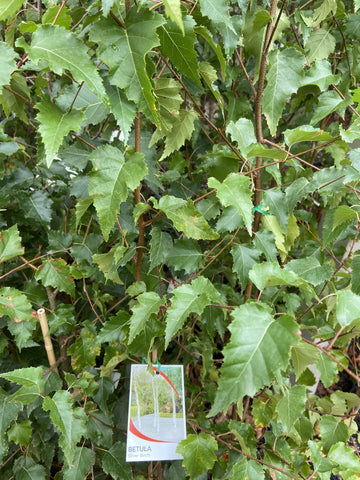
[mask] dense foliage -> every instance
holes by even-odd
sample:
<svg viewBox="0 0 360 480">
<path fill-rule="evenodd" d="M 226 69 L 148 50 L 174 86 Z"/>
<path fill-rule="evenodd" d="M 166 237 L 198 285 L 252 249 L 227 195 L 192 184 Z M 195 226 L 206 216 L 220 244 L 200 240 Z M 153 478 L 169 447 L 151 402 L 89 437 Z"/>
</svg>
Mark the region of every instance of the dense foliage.
<svg viewBox="0 0 360 480">
<path fill-rule="evenodd" d="M 1 386 L 0 391 L 0 478 L 23 480 L 186 479 L 358 479 L 360 472 L 356 417 L 359 403 L 360 257 L 357 240 L 359 232 L 360 128 L 360 1 L 224 0 L 0 0 L 0 105 L 0 263 Z M 125 464 L 125 451 L 130 365 L 144 360 L 184 366 L 188 436 L 178 447 L 185 460 L 155 464 Z M 37 312 L 42 307 L 46 311 L 56 362 L 50 367 Z M 121 376 L 118 385 L 113 382 L 114 370 Z"/>
</svg>

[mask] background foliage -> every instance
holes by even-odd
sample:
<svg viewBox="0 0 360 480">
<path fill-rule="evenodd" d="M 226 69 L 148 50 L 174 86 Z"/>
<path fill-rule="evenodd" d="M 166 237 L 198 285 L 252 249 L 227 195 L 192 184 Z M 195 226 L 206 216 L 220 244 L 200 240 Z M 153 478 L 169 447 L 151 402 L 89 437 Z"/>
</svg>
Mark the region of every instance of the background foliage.
<svg viewBox="0 0 360 480">
<path fill-rule="evenodd" d="M 0 220 L 1 338 L 0 440 L 1 478 L 23 480 L 142 479 L 330 479 L 356 480 L 360 472 L 356 417 L 359 400 L 360 263 L 357 239 L 359 231 L 360 103 L 360 1 L 150 0 L 48 0 L 42 1 L 0 0 L 1 42 Z M 185 460 L 160 464 L 125 464 L 129 364 L 143 359 L 186 366 L 188 437 L 178 448 Z M 36 312 L 41 306 L 46 309 L 57 362 L 50 370 Z M 117 387 L 111 377 L 115 368 L 121 376 Z"/>
</svg>

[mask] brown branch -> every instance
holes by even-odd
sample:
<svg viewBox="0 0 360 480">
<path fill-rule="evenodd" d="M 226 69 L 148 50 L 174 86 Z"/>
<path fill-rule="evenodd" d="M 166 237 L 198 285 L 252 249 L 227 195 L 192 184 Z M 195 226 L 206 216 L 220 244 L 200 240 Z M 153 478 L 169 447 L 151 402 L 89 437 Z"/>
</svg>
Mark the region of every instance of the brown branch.
<svg viewBox="0 0 360 480">
<path fill-rule="evenodd" d="M 62 10 L 66 4 L 68 0 L 63 0 L 63 1 L 51 25 L 55 25 L 56 22 Z"/>
<path fill-rule="evenodd" d="M 104 323 L 103 321 L 96 311 L 94 305 L 96 304 L 93 304 L 87 291 L 85 278 L 83 278 L 83 289 L 86 296 L 89 304 L 97 319 L 103 326 Z"/>
<path fill-rule="evenodd" d="M 30 100 L 20 94 L 9 87 L 7 86 L 3 86 L 3 89 L 7 90 L 16 96 L 20 98 L 29 105 L 34 107 L 34 103 Z"/>
</svg>

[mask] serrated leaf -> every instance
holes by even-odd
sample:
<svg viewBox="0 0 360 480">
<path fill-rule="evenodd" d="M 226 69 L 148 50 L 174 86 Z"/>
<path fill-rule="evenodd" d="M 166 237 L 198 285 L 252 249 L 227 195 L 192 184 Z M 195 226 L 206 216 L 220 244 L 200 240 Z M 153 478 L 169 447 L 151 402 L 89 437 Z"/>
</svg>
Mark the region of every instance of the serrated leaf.
<svg viewBox="0 0 360 480">
<path fill-rule="evenodd" d="M 71 465 L 66 466 L 62 470 L 64 480 L 84 480 L 89 472 L 90 471 L 93 459 L 93 454 L 92 450 L 83 446 L 78 446 L 80 447 L 75 447 L 75 451 L 74 458 Z"/>
<path fill-rule="evenodd" d="M 39 26 L 33 35 L 31 45 L 28 51 L 29 58 L 37 64 L 41 60 L 45 60 L 53 71 L 60 75 L 66 70 L 70 71 L 74 79 L 79 83 L 86 82 L 88 87 L 105 103 L 107 103 L 106 93 L 100 76 L 94 64 L 88 55 L 85 44 L 72 33 L 63 27 L 49 25 Z"/>
<path fill-rule="evenodd" d="M 304 198 L 311 192 L 315 189 L 308 180 L 304 177 L 300 177 L 290 184 L 286 190 L 285 197 L 289 213 L 292 212 L 299 201 L 300 202 Z"/>
<path fill-rule="evenodd" d="M 268 83 L 264 90 L 262 103 L 263 107 L 263 111 L 268 123 L 271 135 L 275 135 L 277 125 L 285 106 L 286 102 L 299 87 L 304 75 L 303 69 L 306 61 L 305 57 L 299 51 L 291 47 L 280 51 L 275 50 L 270 53 L 268 58 L 270 67 L 267 77 Z"/>
<path fill-rule="evenodd" d="M 48 168 L 50 168 L 51 164 L 61 145 L 65 136 L 72 130 L 76 132 L 78 131 L 85 117 L 84 113 L 78 110 L 63 111 L 55 104 L 51 102 L 50 98 L 46 96 L 42 98 L 41 102 L 35 106 L 40 110 L 36 118 L 40 124 L 38 128 L 45 147 L 46 161 Z"/>
<path fill-rule="evenodd" d="M 208 181 L 209 188 L 215 188 L 217 197 L 218 197 L 222 205 L 226 207 L 231 206 L 235 207 L 244 220 L 247 230 L 251 236 L 252 230 L 253 212 L 252 193 L 250 189 L 250 184 L 251 180 L 246 176 L 234 173 L 230 173 L 221 184 L 215 177 L 210 177 Z"/>
<path fill-rule="evenodd" d="M 185 35 L 184 24 L 183 24 L 181 8 L 181 4 L 180 0 L 163 0 L 163 1 L 165 8 L 165 12 L 166 16 L 170 18 L 172 21 L 176 23 L 184 35 Z"/>
<path fill-rule="evenodd" d="M 281 228 L 286 232 L 289 218 L 288 214 L 287 205 L 285 201 L 285 196 L 283 192 L 278 188 L 272 188 L 264 191 L 263 201 L 264 207 L 268 207 L 268 211 L 271 215 L 275 215 L 278 221 Z"/>
<path fill-rule="evenodd" d="M 24 463 L 19 463 L 18 468 L 16 468 L 16 480 L 46 480 L 46 471 L 43 465 L 39 464 L 35 464 L 31 458 L 27 457 Z"/>
<path fill-rule="evenodd" d="M 325 20 L 327 16 L 331 14 L 335 15 L 337 7 L 337 4 L 336 0 L 323 0 L 318 8 L 314 9 L 314 10 L 311 16 L 306 16 L 305 14 L 301 14 L 303 20 L 305 24 L 309 27 L 315 27 Z"/>
<path fill-rule="evenodd" d="M 32 310 L 31 305 L 28 300 L 26 296 L 18 290 L 14 288 L 10 287 L 5 287 L 0 290 L 0 317 L 4 315 L 9 316 L 12 321 L 16 323 L 20 323 L 25 321 L 29 321 L 32 317 Z"/>
<path fill-rule="evenodd" d="M 240 462 L 236 463 L 233 468 L 233 474 L 231 480 L 243 479 L 246 480 L 262 480 L 265 478 L 263 469 L 260 464 L 253 460 L 248 460 L 247 458 L 243 458 Z"/>
<path fill-rule="evenodd" d="M 94 167 L 90 175 L 89 195 L 93 197 L 93 202 L 99 217 L 100 226 L 105 239 L 107 240 L 116 220 L 117 215 L 119 212 L 120 204 L 126 200 L 128 196 L 128 189 L 135 189 L 146 174 L 147 170 L 143 154 L 137 153 L 133 155 L 125 162 L 124 156 L 120 150 L 110 145 L 106 145 L 97 149 L 89 157 L 92 162 Z"/>
<path fill-rule="evenodd" d="M 272 262 L 277 262 L 277 251 L 275 245 L 275 238 L 272 232 L 265 230 L 263 230 L 256 233 L 254 239 L 254 244 L 257 250 L 258 250 L 265 254 L 267 261 Z"/>
<path fill-rule="evenodd" d="M 163 265 L 161 264 L 165 263 L 171 250 L 173 243 L 171 235 L 166 232 L 163 232 L 160 228 L 154 227 L 151 232 L 150 249 L 150 265 L 149 270 L 151 270 L 156 266 Z"/>
<path fill-rule="evenodd" d="M 20 444 L 26 447 L 29 443 L 31 439 L 33 433 L 30 420 L 26 420 L 26 421 L 14 423 L 8 432 L 8 437 L 9 441 L 13 441 L 16 444 Z"/>
<path fill-rule="evenodd" d="M 0 3 L 0 20 L 5 20 L 9 17 L 13 17 L 14 15 L 20 8 L 23 3 L 23 0 L 1 0 Z"/>
<path fill-rule="evenodd" d="M 314 464 L 314 471 L 317 472 L 329 472 L 334 466 L 334 464 L 327 459 L 321 452 L 322 448 L 321 449 L 321 444 L 315 442 L 309 439 L 308 443 L 311 453 L 311 458 Z"/>
<path fill-rule="evenodd" d="M 293 129 L 289 129 L 284 131 L 283 133 L 286 144 L 290 147 L 297 143 L 301 142 L 316 141 L 323 141 L 325 142 L 333 138 L 329 133 L 322 130 L 318 128 L 315 128 L 309 125 L 303 125 Z M 304 178 L 303 176 L 299 178 Z"/>
<path fill-rule="evenodd" d="M 0 95 L 2 92 L 2 86 L 9 84 L 11 78 L 11 74 L 16 68 L 16 64 L 15 59 L 17 56 L 16 52 L 4 42 L 0 42 L 0 56 L 1 60 L 0 83 Z M 1 4 L 0 6 L 0 20 L 1 18 Z"/>
<path fill-rule="evenodd" d="M 319 96 L 318 103 L 314 110 L 313 116 L 311 120 L 311 124 L 314 125 L 331 113 L 338 110 L 345 109 L 349 104 L 351 100 L 343 100 L 340 96 L 336 91 L 331 90 L 323 93 Z"/>
<path fill-rule="evenodd" d="M 336 310 L 337 320 L 342 327 L 345 327 L 350 325 L 357 320 L 358 322 L 360 319 L 360 296 L 357 295 L 349 290 L 341 290 L 337 292 L 337 299 Z"/>
<path fill-rule="evenodd" d="M 41 280 L 44 286 L 50 286 L 54 288 L 57 288 L 61 291 L 67 293 L 72 296 L 76 295 L 75 294 L 75 286 L 74 281 L 71 275 L 70 269 L 64 260 L 60 259 L 56 260 L 45 260 L 43 263 L 41 268 L 37 270 L 35 276 L 36 280 Z"/>
<path fill-rule="evenodd" d="M 76 340 L 68 349 L 68 354 L 71 355 L 71 364 L 74 370 L 78 372 L 83 371 L 86 367 L 93 366 L 96 358 L 100 352 L 100 348 L 99 344 L 98 339 L 93 333 L 86 328 L 83 328 L 81 334 Z"/>
<path fill-rule="evenodd" d="M 138 303 L 133 306 L 132 309 L 133 314 L 130 318 L 130 323 L 129 338 L 128 343 L 131 344 L 135 337 L 144 330 L 147 322 L 151 322 L 153 320 L 152 316 L 157 314 L 160 308 L 165 302 L 165 298 L 160 298 L 158 294 L 154 292 L 145 292 L 137 296 Z"/>
<path fill-rule="evenodd" d="M 223 114 L 223 100 L 218 88 L 214 83 L 218 78 L 217 73 L 214 67 L 210 63 L 206 62 L 201 62 L 198 66 L 200 75 L 212 93 L 217 102 L 217 103 Z"/>
<path fill-rule="evenodd" d="M 203 258 L 203 254 L 199 245 L 196 241 L 189 239 L 179 239 L 175 241 L 168 255 L 167 264 L 174 267 L 177 271 L 183 270 L 189 274 L 196 271 L 199 267 L 200 262 Z"/>
<path fill-rule="evenodd" d="M 353 448 L 348 447 L 345 443 L 339 442 L 333 445 L 328 453 L 328 458 L 333 462 L 337 463 L 344 471 L 349 472 L 360 473 L 360 462 L 359 458 Z"/>
<path fill-rule="evenodd" d="M 193 45 L 196 43 L 196 37 L 194 32 L 195 20 L 187 14 L 183 19 L 184 32 L 176 23 L 168 19 L 167 23 L 162 25 L 158 32 L 161 44 L 160 49 L 164 56 L 170 58 L 171 62 L 179 72 L 181 72 L 193 80 L 199 85 L 201 84 L 198 72 L 198 67 L 197 54 Z"/>
<path fill-rule="evenodd" d="M 331 415 L 323 415 L 320 420 L 318 425 L 322 442 L 322 444 L 325 454 L 329 451 L 332 446 L 338 442 L 347 442 L 349 438 L 350 433 L 347 425 L 343 422 L 341 418 L 337 418 Z"/>
<path fill-rule="evenodd" d="M 97 336 L 97 338 L 100 343 L 107 342 L 121 342 L 124 337 L 124 332 L 123 328 L 125 323 L 128 323 L 130 317 L 128 313 L 124 311 L 119 311 L 116 316 L 112 317 L 106 321 Z"/>
<path fill-rule="evenodd" d="M 116 2 L 116 0 L 101 0 L 102 5 L 103 9 L 103 14 L 106 18 L 107 17 L 111 9 Z"/>
<path fill-rule="evenodd" d="M 336 362 L 331 359 L 324 353 L 320 353 L 316 365 L 317 368 L 320 373 L 320 378 L 322 383 L 325 388 L 328 388 L 337 381 L 338 366 Z"/>
<path fill-rule="evenodd" d="M 109 99 L 109 108 L 111 112 L 114 116 L 119 126 L 124 137 L 125 145 L 128 141 L 129 137 L 129 133 L 133 124 L 134 119 L 136 115 L 136 104 L 129 100 L 128 99 L 123 91 L 116 86 L 110 84 L 107 88 L 107 92 Z"/>
<path fill-rule="evenodd" d="M 296 385 L 288 389 L 285 390 L 282 397 L 277 405 L 276 410 L 278 414 L 278 417 L 284 428 L 286 432 L 290 432 L 296 420 L 301 417 L 304 411 L 307 397 L 306 392 L 306 387 L 302 385 Z"/>
<path fill-rule="evenodd" d="M 179 444 L 176 451 L 183 456 L 183 464 L 187 472 L 191 479 L 197 478 L 198 476 L 212 468 L 217 458 L 214 452 L 218 449 L 218 445 L 215 439 L 211 435 L 201 432 L 199 435 L 191 434 L 187 436 L 186 440 L 182 440 Z"/>
<path fill-rule="evenodd" d="M 315 257 L 309 257 L 305 258 L 297 259 L 292 260 L 285 265 L 284 269 L 288 271 L 292 271 L 300 277 L 307 281 L 313 285 L 316 286 L 328 280 L 334 272 L 334 268 L 329 264 L 325 263 L 321 264 Z"/>
<path fill-rule="evenodd" d="M 330 30 L 326 30 L 322 28 L 320 28 L 312 31 L 306 41 L 305 45 L 305 49 L 307 57 L 310 63 L 311 63 L 315 60 L 327 59 L 334 50 L 336 43 L 334 36 L 330 32 Z"/>
<path fill-rule="evenodd" d="M 226 133 L 231 135 L 232 140 L 237 142 L 240 152 L 244 156 L 246 156 L 250 149 L 252 145 L 257 143 L 253 122 L 249 119 L 244 118 L 240 118 L 235 123 L 232 121 L 229 122 L 226 128 Z"/>
<path fill-rule="evenodd" d="M 205 26 L 201 25 L 197 26 L 195 26 L 194 29 L 195 33 L 203 37 L 204 39 L 210 46 L 213 50 L 216 55 L 220 65 L 222 76 L 225 79 L 226 62 L 220 45 L 215 43 L 211 33 L 209 31 Z"/>
<path fill-rule="evenodd" d="M 51 222 L 52 214 L 53 213 L 52 208 L 53 201 L 50 197 L 47 192 L 39 190 L 35 190 L 30 196 L 26 196 L 26 201 L 25 216 L 30 219 L 34 221 L 43 223 L 47 224 Z"/>
<path fill-rule="evenodd" d="M 310 365 L 316 363 L 319 357 L 319 350 L 315 347 L 309 344 L 304 342 L 300 342 L 299 344 L 293 346 L 291 350 L 291 358 L 294 368 L 295 373 L 297 381 L 301 375 L 306 369 Z"/>
<path fill-rule="evenodd" d="M 29 367 L 27 368 L 19 369 L 11 371 L 12 372 L 1 373 L 0 377 L 7 379 L 7 380 L 22 386 L 37 386 L 42 391 L 44 384 L 43 378 L 42 380 L 43 371 L 43 367 Z"/>
<path fill-rule="evenodd" d="M 231 254 L 233 258 L 233 264 L 232 271 L 236 273 L 240 284 L 243 289 L 245 288 L 249 280 L 249 272 L 252 268 L 258 261 L 261 253 L 260 251 L 255 249 L 248 245 L 239 244 L 232 247 Z"/>
<path fill-rule="evenodd" d="M 172 338 L 183 325 L 190 313 L 196 313 L 197 315 L 201 315 L 205 308 L 213 302 L 220 301 L 221 297 L 210 281 L 206 277 L 199 276 L 189 284 L 181 285 L 173 290 L 174 295 L 171 301 L 171 305 L 167 311 L 166 325 L 165 346 L 167 347 Z"/>
<path fill-rule="evenodd" d="M 279 264 L 275 262 L 263 262 L 255 265 L 252 269 L 249 274 L 250 279 L 256 286 L 259 290 L 263 290 L 265 288 L 269 286 L 280 285 L 288 285 L 299 286 L 301 283 L 301 279 L 295 273 L 291 271 L 287 271 L 281 268 Z"/>
<path fill-rule="evenodd" d="M 124 443 L 120 442 L 116 442 L 104 455 L 102 461 L 102 467 L 104 471 L 107 475 L 111 475 L 114 480 L 130 480 L 133 478 L 132 474 L 132 470 L 130 465 L 124 462 L 124 460 L 126 453 L 126 447 Z"/>
<path fill-rule="evenodd" d="M 18 413 L 22 407 L 20 403 L 16 403 L 13 401 L 9 401 L 8 397 L 1 395 L 0 398 L 0 461 L 2 461 L 3 457 L 7 454 L 9 443 L 6 439 L 6 432 L 13 421 L 17 419 Z"/>
<path fill-rule="evenodd" d="M 223 349 L 224 361 L 220 369 L 221 373 L 218 390 L 210 415 L 210 417 L 225 409 L 233 402 L 237 402 L 245 395 L 253 396 L 258 390 L 272 381 L 276 371 L 287 367 L 289 360 L 290 347 L 298 342 L 297 337 L 298 327 L 296 323 L 291 317 L 284 315 L 277 319 L 273 318 L 270 308 L 266 305 L 261 303 L 246 303 L 232 311 L 233 322 L 228 326 L 231 332 L 231 340 Z"/>
<path fill-rule="evenodd" d="M 99 268 L 105 277 L 105 283 L 110 280 L 111 281 L 120 284 L 122 283 L 118 275 L 119 261 L 125 254 L 128 250 L 126 246 L 115 244 L 107 253 L 101 254 L 94 254 L 92 257 L 93 262 L 97 264 Z"/>
<path fill-rule="evenodd" d="M 124 90 L 128 99 L 138 105 L 139 109 L 152 119 L 156 124 L 161 125 L 161 121 L 157 109 L 156 100 L 153 94 L 151 82 L 146 70 L 146 54 L 160 43 L 155 30 L 164 23 L 164 19 L 158 14 L 145 9 L 140 9 L 132 8 L 127 14 L 125 20 L 125 28 L 121 28 L 112 18 L 102 19 L 93 25 L 90 32 L 90 39 L 98 44 L 100 58 L 110 68 L 109 77 L 110 83 Z"/>
<path fill-rule="evenodd" d="M 0 231 L 0 263 L 8 260 L 16 256 L 24 254 L 24 247 L 21 246 L 21 237 L 20 237 L 17 225 L 14 225 L 8 229 Z"/>
<path fill-rule="evenodd" d="M 359 218 L 358 217 L 354 209 L 346 205 L 341 205 L 334 211 L 333 220 L 333 230 L 340 225 L 344 223 L 349 223 L 353 220 L 357 220 Z"/>
<path fill-rule="evenodd" d="M 179 93 L 181 87 L 179 83 L 173 79 L 164 77 L 159 77 L 155 82 L 154 94 L 159 104 L 159 112 L 163 123 L 168 130 L 171 130 L 176 121 L 176 119 L 179 113 L 181 104 L 183 103 L 183 100 Z M 149 145 L 151 146 L 164 136 L 164 132 L 158 129 L 154 133 Z"/>
<path fill-rule="evenodd" d="M 165 147 L 159 161 L 161 161 L 167 157 L 172 153 L 180 149 L 184 144 L 186 140 L 190 140 L 192 134 L 194 130 L 194 123 L 198 116 L 193 110 L 181 110 L 178 116 L 175 117 L 173 125 L 170 131 L 166 133 L 165 140 Z"/>
<path fill-rule="evenodd" d="M 344 141 L 351 144 L 353 142 L 359 138 L 360 134 L 360 122 L 358 118 L 356 118 L 346 130 L 344 128 L 342 124 L 340 130 L 341 137 Z"/>
<path fill-rule="evenodd" d="M 176 229 L 183 232 L 188 238 L 213 240 L 218 238 L 218 234 L 212 230 L 201 213 L 195 208 L 194 202 L 189 198 L 187 202 L 183 199 L 168 195 L 161 196 L 159 203 L 159 209 L 163 211 L 169 219 L 173 222 Z"/>
<path fill-rule="evenodd" d="M 327 60 L 318 60 L 307 70 L 304 78 L 302 82 L 302 86 L 307 85 L 317 85 L 323 93 L 331 84 L 336 84 L 340 81 L 341 75 L 333 75 L 331 65 Z"/>
<path fill-rule="evenodd" d="M 63 452 L 68 466 L 71 466 L 74 460 L 76 452 L 75 447 L 80 440 L 85 430 L 85 425 L 86 415 L 82 408 L 73 409 L 70 392 L 64 390 L 60 391 L 57 391 L 52 398 L 46 396 L 43 402 L 43 409 L 50 412 L 50 417 L 54 426 L 60 431 L 59 445 Z"/>
</svg>

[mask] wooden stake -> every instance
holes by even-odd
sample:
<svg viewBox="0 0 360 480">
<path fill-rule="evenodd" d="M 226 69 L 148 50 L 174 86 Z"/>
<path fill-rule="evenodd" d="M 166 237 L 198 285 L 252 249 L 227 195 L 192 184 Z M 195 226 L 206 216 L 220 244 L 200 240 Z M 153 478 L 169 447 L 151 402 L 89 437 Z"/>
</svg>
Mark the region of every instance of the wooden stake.
<svg viewBox="0 0 360 480">
<path fill-rule="evenodd" d="M 49 332 L 48 324 L 46 314 L 44 308 L 39 308 L 37 312 L 44 340 L 45 348 L 51 369 L 52 367 L 58 374 L 58 370 L 56 366 L 56 360 L 52 343 L 51 338 Z"/>
</svg>

